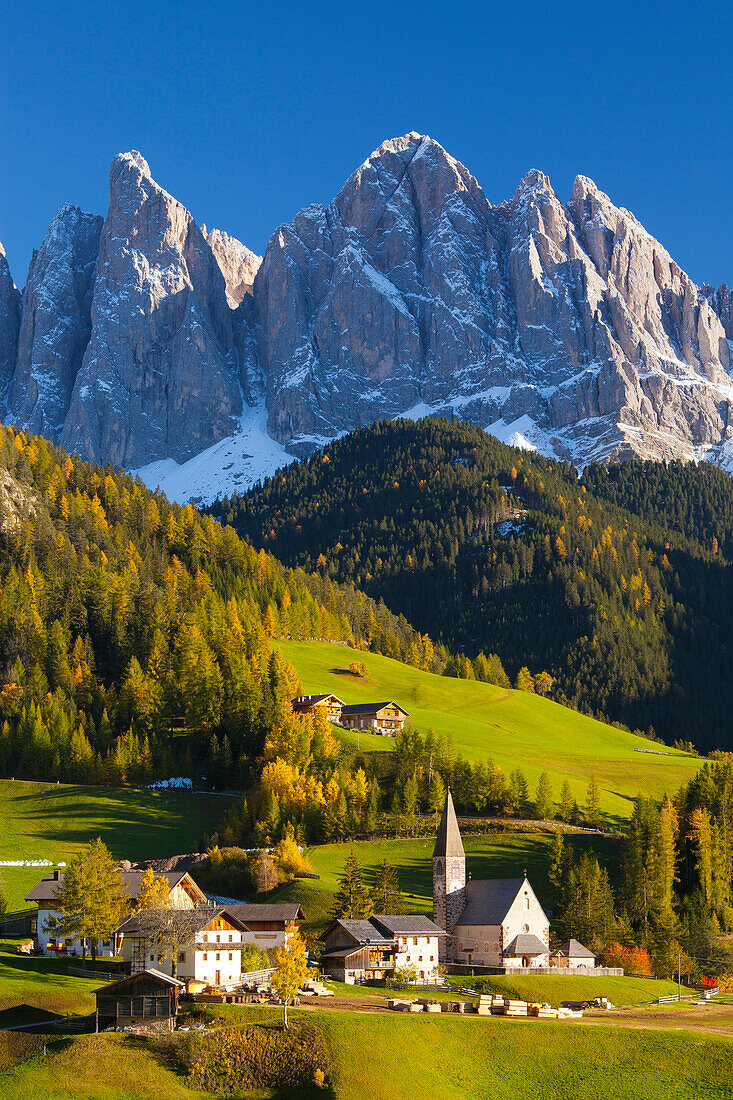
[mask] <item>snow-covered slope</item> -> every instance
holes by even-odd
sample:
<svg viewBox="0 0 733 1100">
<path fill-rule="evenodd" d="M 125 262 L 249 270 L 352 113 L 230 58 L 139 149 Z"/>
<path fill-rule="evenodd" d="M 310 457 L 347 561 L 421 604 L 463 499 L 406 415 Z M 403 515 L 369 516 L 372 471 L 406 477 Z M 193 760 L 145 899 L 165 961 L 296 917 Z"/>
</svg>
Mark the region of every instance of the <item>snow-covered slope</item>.
<svg viewBox="0 0 733 1100">
<path fill-rule="evenodd" d="M 385 417 L 447 414 L 466 418 L 507 441 L 583 464 L 608 457 L 707 458 L 733 470 L 732 296 L 728 288 L 697 287 L 627 210 L 617 207 L 587 177 L 577 177 L 569 202 L 562 203 L 541 171 L 528 171 L 511 199 L 494 206 L 469 171 L 428 136 L 411 133 L 384 143 L 353 173 L 330 204 L 309 206 L 271 236 L 263 261 L 226 233 L 198 228 L 190 214 L 154 181 L 140 153 L 120 154 L 111 165 L 109 210 L 105 220 L 62 206 L 31 268 L 19 318 L 17 292 L 0 252 L 0 367 L 11 419 L 89 457 L 132 467 L 179 499 L 210 499 L 252 483 L 296 455 L 308 454 L 338 434 Z"/>
</svg>

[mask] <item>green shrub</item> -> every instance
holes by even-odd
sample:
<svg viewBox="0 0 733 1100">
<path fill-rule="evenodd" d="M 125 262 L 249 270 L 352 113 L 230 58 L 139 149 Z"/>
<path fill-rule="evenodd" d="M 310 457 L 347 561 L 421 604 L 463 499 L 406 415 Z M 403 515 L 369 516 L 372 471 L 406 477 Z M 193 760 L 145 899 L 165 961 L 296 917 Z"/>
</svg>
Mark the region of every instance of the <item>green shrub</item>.
<svg viewBox="0 0 733 1100">
<path fill-rule="evenodd" d="M 297 1025 L 286 1031 L 265 1026 L 256 1026 L 218 1031 L 199 1036 L 190 1036 L 184 1054 L 191 1087 L 226 1096 L 256 1089 L 311 1088 L 315 1082 L 324 1082 L 318 1087 L 323 1087 L 327 1079 L 328 1059 L 324 1038 L 318 1029 L 307 1025 Z"/>
</svg>

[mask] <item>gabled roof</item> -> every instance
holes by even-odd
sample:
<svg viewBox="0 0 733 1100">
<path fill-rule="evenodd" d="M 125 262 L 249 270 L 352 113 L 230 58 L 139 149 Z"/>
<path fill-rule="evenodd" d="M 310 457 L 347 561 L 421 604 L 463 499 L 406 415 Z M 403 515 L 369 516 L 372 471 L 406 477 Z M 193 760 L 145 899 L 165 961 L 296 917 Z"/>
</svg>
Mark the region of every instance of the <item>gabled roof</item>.
<svg viewBox="0 0 733 1100">
<path fill-rule="evenodd" d="M 548 953 L 548 946 L 533 934 L 518 934 L 503 952 L 505 956 L 541 955 Z"/>
<path fill-rule="evenodd" d="M 225 917 L 239 932 L 248 931 L 240 919 L 234 914 L 229 906 L 220 906 L 215 908 L 205 907 L 188 910 L 183 910 L 186 914 L 193 931 L 198 932 L 204 931 L 218 917 Z M 118 931 L 126 935 L 131 936 L 141 931 L 139 914 L 133 914 L 120 925 Z"/>
<path fill-rule="evenodd" d="M 557 950 L 552 953 L 554 957 L 585 958 L 595 959 L 597 957 L 576 939 L 571 938 L 560 946 Z"/>
<path fill-rule="evenodd" d="M 415 934 L 437 936 L 443 936 L 447 933 L 440 928 L 429 918 L 423 915 L 374 915 L 370 921 L 392 936 L 410 934 Z"/>
<path fill-rule="evenodd" d="M 472 925 L 501 925 L 526 880 L 522 878 L 515 879 L 469 880 L 466 885 L 466 904 L 457 922 L 459 926 Z"/>
<path fill-rule="evenodd" d="M 111 990 L 145 976 L 151 977 L 172 987 L 177 988 L 183 988 L 185 983 L 173 978 L 159 970 L 151 967 L 123 977 L 99 988 L 93 992 L 98 993 Z"/>
<path fill-rule="evenodd" d="M 450 789 L 448 789 L 434 848 L 433 857 L 458 857 L 465 858 L 465 854 Z"/>
<path fill-rule="evenodd" d="M 342 715 L 369 714 L 375 714 L 386 707 L 391 706 L 396 707 L 405 717 L 409 717 L 409 714 L 393 700 L 390 700 L 385 702 L 367 703 L 344 705 L 342 708 Z"/>
<path fill-rule="evenodd" d="M 368 943 L 373 944 L 393 945 L 393 936 L 387 936 L 377 927 L 368 920 L 337 919 L 328 927 L 321 937 L 322 939 L 336 926 L 340 926 L 357 944 L 364 945 Z"/>
<path fill-rule="evenodd" d="M 296 697 L 291 700 L 291 705 L 303 707 L 318 705 L 332 699 L 342 706 L 344 705 L 342 700 L 333 693 L 322 694 L 308 695 Z"/>
<path fill-rule="evenodd" d="M 26 896 L 25 901 L 52 901 L 65 876 L 65 872 L 60 871 L 47 874 Z M 142 886 L 143 870 L 134 870 L 132 871 L 121 871 L 124 893 L 131 899 L 138 897 Z M 171 891 L 188 877 L 190 882 L 195 886 L 197 891 L 201 892 L 186 871 L 156 873 L 156 877 L 165 878 L 168 882 Z"/>
<path fill-rule="evenodd" d="M 245 924 L 249 921 L 264 921 L 288 923 L 304 919 L 304 913 L 301 906 L 297 903 L 280 903 L 276 904 L 260 903 L 231 903 L 226 906 L 227 912 L 234 915 Z"/>
</svg>

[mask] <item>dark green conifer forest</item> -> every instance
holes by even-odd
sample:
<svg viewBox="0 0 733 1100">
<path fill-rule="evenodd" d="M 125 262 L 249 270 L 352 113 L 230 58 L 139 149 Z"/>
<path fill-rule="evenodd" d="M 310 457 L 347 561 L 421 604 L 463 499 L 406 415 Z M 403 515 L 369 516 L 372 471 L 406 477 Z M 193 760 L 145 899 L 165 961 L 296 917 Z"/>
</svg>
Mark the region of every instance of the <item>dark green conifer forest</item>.
<svg viewBox="0 0 733 1100">
<path fill-rule="evenodd" d="M 383 422 L 350 434 L 306 461 L 294 464 L 245 494 L 217 504 L 212 512 L 257 546 L 264 547 L 282 561 L 339 582 L 351 582 L 460 656 L 447 660 L 447 673 L 473 676 L 478 654 L 497 654 L 512 679 L 529 689 L 540 672 L 545 691 L 579 709 L 656 734 L 670 743 L 692 741 L 700 750 L 733 746 L 729 717 L 733 709 L 733 580 L 727 556 L 733 523 L 733 482 L 710 466 L 636 464 L 587 471 L 581 481 L 573 467 L 505 446 L 470 424 L 441 420 Z"/>
</svg>

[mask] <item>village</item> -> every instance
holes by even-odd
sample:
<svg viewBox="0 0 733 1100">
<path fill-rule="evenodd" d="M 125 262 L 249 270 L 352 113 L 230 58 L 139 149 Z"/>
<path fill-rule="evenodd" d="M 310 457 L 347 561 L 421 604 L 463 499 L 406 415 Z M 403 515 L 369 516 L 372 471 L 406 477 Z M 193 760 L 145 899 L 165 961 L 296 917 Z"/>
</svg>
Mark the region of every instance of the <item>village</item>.
<svg viewBox="0 0 733 1100">
<path fill-rule="evenodd" d="M 466 875 L 466 858 L 452 797 L 447 791 L 432 855 L 433 914 L 376 914 L 366 919 L 336 918 L 327 925 L 314 949 L 302 954 L 303 969 L 295 986 L 286 991 L 278 987 L 277 972 L 297 944 L 307 915 L 298 903 L 218 903 L 207 896 L 186 870 L 153 872 L 125 864 L 120 873 L 125 895 L 134 911 L 107 936 L 92 944 L 86 936 L 75 940 L 54 930 L 64 923 L 57 895 L 63 895 L 65 872 L 57 869 L 47 873 L 25 898 L 36 906 L 33 941 L 21 949 L 49 957 L 83 961 L 94 948 L 93 967 L 114 966 L 105 972 L 115 976 L 96 990 L 96 1012 L 78 1025 L 85 1030 L 174 1030 L 180 1010 L 198 1004 L 286 1004 L 328 998 L 346 1010 L 358 1008 L 359 1001 L 334 997 L 339 985 L 402 990 L 384 1002 L 386 1010 L 434 1013 L 439 1011 L 563 1019 L 581 1018 L 576 1005 L 559 1006 L 475 993 L 446 983 L 446 977 L 511 974 L 519 970 L 540 974 L 623 976 L 622 969 L 597 967 L 594 954 L 574 939 L 550 950 L 550 921 L 525 873 L 511 879 L 479 880 Z M 265 953 L 273 965 L 253 971 L 242 966 L 248 947 Z M 454 999 L 436 999 L 429 990 L 454 993 Z"/>
</svg>

